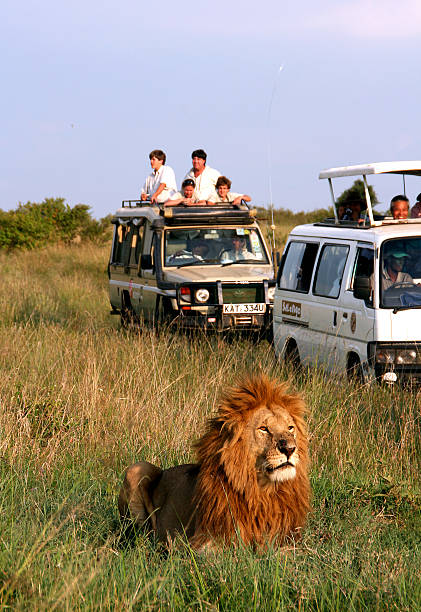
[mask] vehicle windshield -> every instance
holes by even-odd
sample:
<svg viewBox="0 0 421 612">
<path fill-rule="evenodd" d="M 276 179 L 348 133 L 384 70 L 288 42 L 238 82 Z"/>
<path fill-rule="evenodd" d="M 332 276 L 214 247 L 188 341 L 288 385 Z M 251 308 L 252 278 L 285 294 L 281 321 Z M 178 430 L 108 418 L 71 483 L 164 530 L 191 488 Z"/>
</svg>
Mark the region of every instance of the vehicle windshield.
<svg viewBox="0 0 421 612">
<path fill-rule="evenodd" d="M 165 231 L 164 256 L 165 266 L 177 267 L 182 266 L 238 263 L 251 264 L 249 263 L 265 264 L 269 263 L 267 255 L 260 235 L 256 228 L 244 227 L 238 227 L 230 229 L 224 229 L 204 227 L 197 227 L 186 229 L 173 229 Z"/>
<path fill-rule="evenodd" d="M 380 307 L 404 309 L 421 307 L 421 237 L 409 237 L 390 240 L 384 242 L 381 249 L 380 266 Z"/>
</svg>

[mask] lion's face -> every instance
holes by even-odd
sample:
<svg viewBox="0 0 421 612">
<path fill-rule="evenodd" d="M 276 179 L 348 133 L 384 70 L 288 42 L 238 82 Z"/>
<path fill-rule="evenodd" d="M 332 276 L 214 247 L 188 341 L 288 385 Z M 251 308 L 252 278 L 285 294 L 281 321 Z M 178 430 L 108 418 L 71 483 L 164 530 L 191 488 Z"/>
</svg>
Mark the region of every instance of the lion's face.
<svg viewBox="0 0 421 612">
<path fill-rule="evenodd" d="M 258 481 L 261 486 L 293 479 L 296 475 L 296 467 L 300 461 L 297 440 L 296 423 L 288 411 L 279 406 L 271 407 L 262 406 L 255 411 L 248 422 L 247 431 L 250 445 L 250 449 L 255 456 L 255 464 L 257 472 Z"/>
</svg>

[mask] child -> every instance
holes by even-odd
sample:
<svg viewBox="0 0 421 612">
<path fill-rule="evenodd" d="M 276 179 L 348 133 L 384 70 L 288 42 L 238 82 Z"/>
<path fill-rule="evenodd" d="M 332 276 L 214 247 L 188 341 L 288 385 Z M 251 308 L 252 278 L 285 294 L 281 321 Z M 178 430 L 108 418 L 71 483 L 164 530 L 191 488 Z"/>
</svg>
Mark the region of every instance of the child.
<svg viewBox="0 0 421 612">
<path fill-rule="evenodd" d="M 141 193 L 141 201 L 149 200 L 153 203 L 163 203 L 176 192 L 176 181 L 173 169 L 169 166 L 165 166 L 166 156 L 164 152 L 160 150 L 154 150 L 149 154 L 150 164 L 153 172 L 147 177 Z"/>
<path fill-rule="evenodd" d="M 183 181 L 182 186 L 182 195 L 180 192 L 176 192 L 170 199 L 165 202 L 164 206 L 176 206 L 182 204 L 187 206 L 202 205 L 206 205 L 206 201 L 200 200 L 194 195 L 195 184 L 194 179 L 188 178 Z"/>
<path fill-rule="evenodd" d="M 231 182 L 228 178 L 224 176 L 220 176 L 217 180 L 215 187 L 216 191 L 215 195 L 210 197 L 208 200 L 208 204 L 212 205 L 214 203 L 225 203 L 240 204 L 242 200 L 249 202 L 251 201 L 251 197 L 245 194 L 241 194 L 235 193 L 230 191 L 231 186 Z"/>
</svg>

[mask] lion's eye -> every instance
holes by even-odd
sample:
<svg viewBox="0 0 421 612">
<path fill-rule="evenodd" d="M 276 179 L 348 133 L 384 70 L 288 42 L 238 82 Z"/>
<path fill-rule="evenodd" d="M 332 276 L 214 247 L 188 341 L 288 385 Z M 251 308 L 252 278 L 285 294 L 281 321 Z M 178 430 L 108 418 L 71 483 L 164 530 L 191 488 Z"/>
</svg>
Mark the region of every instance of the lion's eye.
<svg viewBox="0 0 421 612">
<path fill-rule="evenodd" d="M 294 430 L 294 426 L 292 425 L 291 425 L 288 427 L 289 431 L 293 431 Z"/>
<path fill-rule="evenodd" d="M 261 426 L 260 428 L 259 426 L 259 431 L 266 433 L 269 433 L 269 429 L 265 426 Z"/>
</svg>

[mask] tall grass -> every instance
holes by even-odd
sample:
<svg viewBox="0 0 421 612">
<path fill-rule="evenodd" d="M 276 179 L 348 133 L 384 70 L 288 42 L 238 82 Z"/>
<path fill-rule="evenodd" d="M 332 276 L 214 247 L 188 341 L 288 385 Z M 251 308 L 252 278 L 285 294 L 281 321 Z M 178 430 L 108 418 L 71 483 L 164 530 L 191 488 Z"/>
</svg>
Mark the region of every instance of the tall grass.
<svg viewBox="0 0 421 612">
<path fill-rule="evenodd" d="M 107 248 L 84 246 L 0 256 L 2 273 L 0 353 L 0 604 L 3 609 L 31 609 L 272 610 L 412 610 L 421 608 L 420 443 L 420 394 L 377 387 L 358 388 L 316 371 L 298 377 L 275 362 L 271 345 L 239 339 L 228 342 L 213 336 L 188 337 L 167 331 L 157 336 L 148 329 L 126 334 L 109 314 L 106 272 Z M 141 535 L 133 547 L 122 538 L 117 517 L 116 500 L 124 467 L 142 457 L 165 467 L 194 460 L 190 445 L 200 435 L 206 418 L 215 410 L 219 393 L 241 373 L 258 369 L 291 381 L 291 387 L 303 393 L 307 401 L 312 465 L 313 509 L 301 544 L 257 555 L 248 549 L 226 550 L 216 557 L 197 557 L 182 541 L 165 555 Z"/>
</svg>

